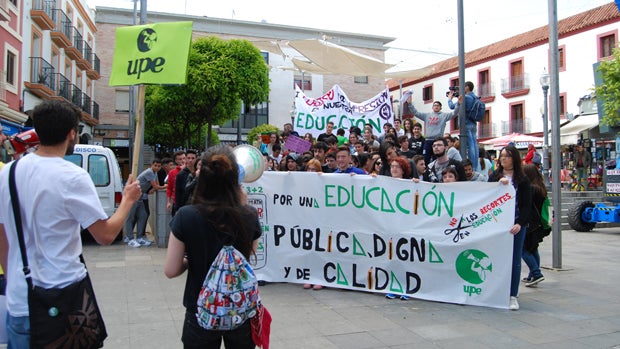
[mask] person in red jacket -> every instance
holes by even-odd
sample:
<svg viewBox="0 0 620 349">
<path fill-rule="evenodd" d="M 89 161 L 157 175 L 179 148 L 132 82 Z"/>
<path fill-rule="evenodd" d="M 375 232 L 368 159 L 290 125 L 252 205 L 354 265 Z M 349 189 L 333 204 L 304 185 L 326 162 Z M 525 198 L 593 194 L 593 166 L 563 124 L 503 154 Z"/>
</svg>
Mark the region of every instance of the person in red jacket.
<svg viewBox="0 0 620 349">
<path fill-rule="evenodd" d="M 524 163 L 527 164 L 532 164 L 533 159 L 536 151 L 534 146 L 533 144 L 529 144 L 528 147 L 528 151 L 524 159 Z"/>
<path fill-rule="evenodd" d="M 166 208 L 173 216 L 176 212 L 175 201 L 175 184 L 177 175 L 182 169 L 185 164 L 185 151 L 180 150 L 174 153 L 174 160 L 177 166 L 172 170 L 168 174 L 167 186 L 166 190 L 167 204 Z"/>
</svg>

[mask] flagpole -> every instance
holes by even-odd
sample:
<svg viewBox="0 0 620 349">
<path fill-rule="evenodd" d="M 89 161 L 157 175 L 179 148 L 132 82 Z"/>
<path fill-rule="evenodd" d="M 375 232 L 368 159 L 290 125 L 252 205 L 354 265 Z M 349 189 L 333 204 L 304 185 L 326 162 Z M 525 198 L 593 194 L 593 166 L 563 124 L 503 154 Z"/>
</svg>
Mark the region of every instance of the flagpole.
<svg viewBox="0 0 620 349">
<path fill-rule="evenodd" d="M 143 83 L 138 86 L 138 99 L 136 108 L 135 123 L 134 145 L 133 150 L 133 155 L 132 172 L 135 179 L 140 173 L 144 162 L 143 158 L 144 136 L 144 114 L 145 92 L 146 87 Z M 146 24 L 147 18 L 147 0 L 140 0 L 140 24 L 142 25 Z"/>
</svg>

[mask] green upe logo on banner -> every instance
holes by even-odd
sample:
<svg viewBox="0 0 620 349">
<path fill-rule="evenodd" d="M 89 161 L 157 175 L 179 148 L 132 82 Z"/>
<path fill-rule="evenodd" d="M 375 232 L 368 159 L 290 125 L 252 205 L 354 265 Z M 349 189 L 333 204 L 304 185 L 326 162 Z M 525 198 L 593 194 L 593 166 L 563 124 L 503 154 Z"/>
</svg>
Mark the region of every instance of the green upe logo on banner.
<svg viewBox="0 0 620 349">
<path fill-rule="evenodd" d="M 192 30 L 192 22 L 177 22 L 159 23 L 147 25 L 123 27 L 116 30 L 116 41 L 110 81 L 110 86 L 145 84 L 185 84 L 187 75 L 187 67 Z"/>
</svg>

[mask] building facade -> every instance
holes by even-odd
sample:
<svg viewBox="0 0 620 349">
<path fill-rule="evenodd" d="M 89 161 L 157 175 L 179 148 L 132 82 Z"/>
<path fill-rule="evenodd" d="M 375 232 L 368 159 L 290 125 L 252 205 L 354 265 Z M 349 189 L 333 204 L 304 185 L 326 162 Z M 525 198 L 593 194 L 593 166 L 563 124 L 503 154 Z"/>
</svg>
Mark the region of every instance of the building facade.
<svg viewBox="0 0 620 349">
<path fill-rule="evenodd" d="M 486 103 L 486 117 L 478 126 L 478 140 L 482 141 L 514 132 L 539 136 L 543 134 L 543 123 L 544 97 L 539 78 L 548 69 L 550 57 L 548 36 L 549 28 L 544 26 L 465 53 L 465 80 L 474 82 L 476 94 Z M 579 105 L 584 96 L 590 96 L 594 87 L 594 64 L 611 57 L 613 48 L 617 46 L 620 23 L 620 14 L 615 4 L 611 3 L 562 20 L 558 22 L 559 89 L 559 111 L 562 124 L 578 119 L 583 112 Z M 446 109 L 446 94 L 450 86 L 459 86 L 458 57 L 454 57 L 431 65 L 432 72 L 423 77 L 402 82 L 389 81 L 390 90 L 394 99 L 398 99 L 406 89 L 414 89 L 413 102 L 420 111 L 430 111 L 434 100 L 440 100 Z M 598 118 L 592 123 L 586 123 L 580 128 L 567 128 L 563 131 L 562 144 L 576 143 L 584 137 L 592 138 L 589 132 L 601 137 L 597 132 Z M 458 121 L 453 120 L 445 131 L 455 135 L 459 134 Z M 409 118 L 413 115 L 402 115 Z"/>
<path fill-rule="evenodd" d="M 0 38 L 0 51 L 2 54 L 0 61 L 0 120 L 2 124 L 3 132 L 8 135 L 12 135 L 21 131 L 23 123 L 25 123 L 28 117 L 25 113 L 21 112 L 22 70 L 21 62 L 23 57 L 22 46 L 23 37 L 22 28 L 24 5 L 23 0 L 0 0 Z"/>
</svg>

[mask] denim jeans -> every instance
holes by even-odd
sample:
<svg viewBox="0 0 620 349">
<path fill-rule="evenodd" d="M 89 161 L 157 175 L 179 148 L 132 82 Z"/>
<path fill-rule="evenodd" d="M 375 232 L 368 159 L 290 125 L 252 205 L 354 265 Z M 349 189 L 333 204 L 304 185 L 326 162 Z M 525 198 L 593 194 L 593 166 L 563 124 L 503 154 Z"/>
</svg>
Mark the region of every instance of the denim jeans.
<svg viewBox="0 0 620 349">
<path fill-rule="evenodd" d="M 434 157 L 433 148 L 432 146 L 434 142 L 434 138 L 428 139 L 430 138 L 426 138 L 424 143 L 423 150 L 423 154 L 426 166 L 427 165 L 428 166 Z"/>
<path fill-rule="evenodd" d="M 526 227 L 522 226 L 520 231 L 514 235 L 512 268 L 511 281 L 510 296 L 515 297 L 518 295 L 519 285 L 520 284 L 521 264 L 522 255 L 526 232 Z"/>
<path fill-rule="evenodd" d="M 136 224 L 137 231 L 136 238 L 140 238 L 145 236 L 146 225 L 149 216 L 148 199 L 145 200 L 139 199 L 132 207 L 127 217 L 125 222 L 124 229 L 125 234 L 129 239 L 133 239 L 133 229 Z"/>
<path fill-rule="evenodd" d="M 477 124 L 466 124 L 466 130 L 468 154 L 468 158 L 472 163 L 472 167 L 474 171 L 480 171 L 479 156 L 479 147 L 477 141 Z"/>
<path fill-rule="evenodd" d="M 540 256 L 537 248 L 533 253 L 523 248 L 522 254 L 522 258 L 528 267 L 529 271 L 528 278 L 536 278 L 542 276 L 540 268 Z"/>
<path fill-rule="evenodd" d="M 18 317 L 13 317 L 7 311 L 7 318 L 6 323 L 8 339 L 8 344 L 7 349 L 15 349 L 30 348 L 30 322 L 28 316 Z"/>
<path fill-rule="evenodd" d="M 182 340 L 184 349 L 217 349 L 221 348 L 221 342 L 224 341 L 224 347 L 227 349 L 254 349 L 255 345 L 252 338 L 250 320 L 248 320 L 242 325 L 234 330 L 228 331 L 206 330 L 199 326 L 196 319 L 195 311 L 186 311 L 182 335 Z"/>
</svg>

